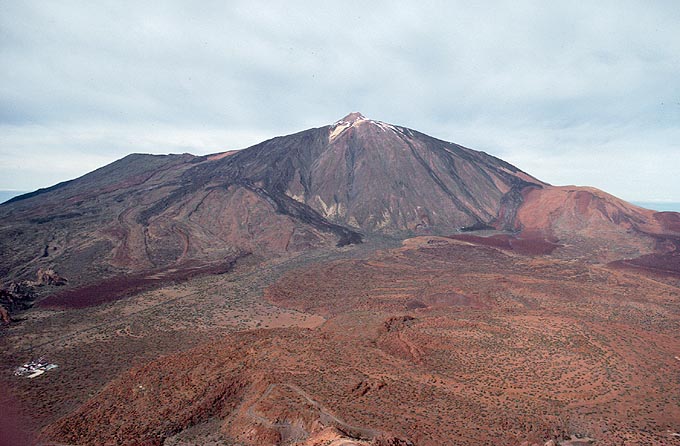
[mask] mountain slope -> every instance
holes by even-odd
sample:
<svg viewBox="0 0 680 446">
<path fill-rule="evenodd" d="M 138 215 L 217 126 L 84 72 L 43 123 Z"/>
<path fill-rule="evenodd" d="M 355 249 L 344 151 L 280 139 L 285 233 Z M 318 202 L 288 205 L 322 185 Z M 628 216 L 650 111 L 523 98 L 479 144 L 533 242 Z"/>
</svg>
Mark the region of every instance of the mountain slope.
<svg viewBox="0 0 680 446">
<path fill-rule="evenodd" d="M 329 221 L 364 231 L 405 231 L 424 226 L 433 226 L 447 229 L 490 222 L 496 218 L 501 200 L 512 189 L 518 190 L 530 184 L 538 185 L 542 183 L 499 159 L 404 128 L 367 119 L 354 112 L 332 125 L 265 142 L 216 163 L 202 165 L 184 174 L 195 184 L 217 185 L 226 182 L 260 187 L 278 201 L 286 202 L 289 198 L 310 207 Z"/>
<path fill-rule="evenodd" d="M 21 196 L 0 207 L 3 224 L 0 233 L 3 254 L 0 272 L 6 278 L 29 278 L 39 266 L 55 265 L 75 283 L 87 282 L 89 278 L 121 273 L 161 269 L 193 262 L 216 262 L 246 252 L 268 255 L 335 243 L 342 245 L 361 242 L 363 235 L 377 232 L 400 235 L 423 229 L 445 233 L 467 226 L 485 226 L 496 223 L 502 206 L 511 215 L 518 205 L 519 191 L 530 184 L 541 188 L 544 184 L 495 157 L 426 136 L 415 131 L 367 119 L 358 114 L 352 114 L 332 125 L 273 139 L 235 153 L 198 157 L 186 154 L 162 156 L 132 155 L 80 178 L 41 191 Z"/>
<path fill-rule="evenodd" d="M 562 186 L 564 187 L 528 188 L 523 191 L 523 204 L 518 210 L 514 224 L 516 229 L 527 235 L 541 234 L 542 237 L 562 241 L 564 246 L 555 253 L 562 258 L 585 258 L 601 262 L 607 262 L 626 258 L 629 259 L 652 253 L 665 253 L 675 250 L 674 241 L 680 240 L 680 214 L 669 212 L 658 212 L 638 207 L 597 189 L 588 187 Z"/>
<path fill-rule="evenodd" d="M 374 234 L 402 237 L 418 234 L 450 234 L 468 229 L 491 229 L 520 231 L 526 236 L 572 241 L 578 250 L 558 249 L 564 256 L 585 256 L 602 262 L 650 254 L 659 249 L 659 237 L 680 236 L 667 217 L 658 221 L 655 213 L 635 207 L 593 189 L 553 187 L 495 157 L 401 127 L 365 118 L 354 112 L 333 124 L 269 140 L 243 150 L 199 157 L 187 154 L 161 156 L 131 155 L 80 178 L 16 198 L 0 207 L 0 272 L 4 281 L 31 278 L 40 267 L 54 267 L 74 285 L 95 282 L 104 277 L 143 272 L 155 273 L 221 264 L 250 253 L 265 257 L 317 247 L 358 243 Z"/>
</svg>

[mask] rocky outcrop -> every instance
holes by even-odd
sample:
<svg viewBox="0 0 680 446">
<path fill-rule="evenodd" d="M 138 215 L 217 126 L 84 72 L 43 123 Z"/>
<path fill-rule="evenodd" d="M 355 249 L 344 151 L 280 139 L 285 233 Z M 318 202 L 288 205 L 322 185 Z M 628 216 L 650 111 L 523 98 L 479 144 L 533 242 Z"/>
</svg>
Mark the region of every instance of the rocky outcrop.
<svg viewBox="0 0 680 446">
<path fill-rule="evenodd" d="M 4 324 L 8 324 L 12 321 L 11 320 L 8 310 L 3 306 L 5 305 L 0 305 L 0 321 Z"/>
<path fill-rule="evenodd" d="M 391 317 L 384 321 L 383 325 L 387 332 L 396 332 L 415 323 L 416 319 L 414 317 L 407 315 L 402 316 L 397 316 Z"/>
<path fill-rule="evenodd" d="M 52 269 L 47 268 L 45 269 L 40 268 L 37 272 L 35 281 L 26 280 L 24 281 L 12 281 L 5 287 L 0 289 L 0 323 L 8 324 L 12 321 L 11 314 L 20 311 L 30 308 L 37 296 L 35 287 L 48 286 L 62 286 L 66 284 L 67 280 L 59 275 Z"/>
<path fill-rule="evenodd" d="M 35 297 L 34 287 L 28 282 L 10 282 L 6 288 L 0 288 L 0 321 L 5 324 L 9 324 L 12 321 L 11 314 L 17 311 L 25 310 L 31 306 Z"/>
<path fill-rule="evenodd" d="M 68 281 L 64 278 L 58 274 L 52 269 L 48 268 L 46 269 L 40 268 L 37 273 L 36 284 L 37 286 L 45 285 L 64 286 Z"/>
</svg>

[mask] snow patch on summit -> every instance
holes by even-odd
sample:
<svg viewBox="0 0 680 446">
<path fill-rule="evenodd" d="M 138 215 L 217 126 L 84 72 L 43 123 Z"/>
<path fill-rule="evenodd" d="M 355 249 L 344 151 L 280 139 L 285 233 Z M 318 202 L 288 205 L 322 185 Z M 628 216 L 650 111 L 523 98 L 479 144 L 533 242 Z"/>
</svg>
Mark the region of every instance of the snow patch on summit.
<svg viewBox="0 0 680 446">
<path fill-rule="evenodd" d="M 356 125 L 362 125 L 366 123 L 373 125 L 379 128 L 384 132 L 390 130 L 394 132 L 400 133 L 398 128 L 390 124 L 379 121 L 369 119 L 358 112 L 353 112 L 334 123 L 330 130 L 329 137 L 329 142 L 332 142 L 340 136 L 347 129 Z"/>
<path fill-rule="evenodd" d="M 378 127 L 384 132 L 388 130 L 390 130 L 394 132 L 398 132 L 398 130 L 395 126 L 379 121 L 370 120 L 369 122 L 374 125 Z"/>
<path fill-rule="evenodd" d="M 329 135 L 329 142 L 333 141 L 348 128 L 351 127 L 352 124 L 348 122 L 339 121 L 339 123 L 336 123 L 335 127 L 332 128 Z"/>
</svg>

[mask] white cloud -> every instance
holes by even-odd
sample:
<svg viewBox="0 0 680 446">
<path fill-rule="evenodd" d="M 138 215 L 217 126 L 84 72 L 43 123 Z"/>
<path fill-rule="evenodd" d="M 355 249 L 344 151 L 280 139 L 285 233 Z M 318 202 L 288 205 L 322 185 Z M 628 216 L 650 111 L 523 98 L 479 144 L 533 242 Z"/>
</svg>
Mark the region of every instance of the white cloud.
<svg viewBox="0 0 680 446">
<path fill-rule="evenodd" d="M 115 126 L 90 123 L 86 125 L 65 125 L 58 128 L 33 125 L 13 126 L 0 126 L 2 137 L 0 144 L 0 190 L 32 190 L 77 177 L 133 152 L 164 154 L 189 152 L 198 155 L 243 148 L 269 138 L 257 129 L 249 130 L 245 129 L 233 130 L 203 128 L 192 130 L 178 129 L 172 126 L 141 126 L 123 125 Z"/>
<path fill-rule="evenodd" d="M 554 183 L 592 184 L 629 199 L 649 199 L 661 189 L 680 202 L 676 171 L 680 171 L 677 131 L 680 112 L 680 10 L 674 2 L 604 1 L 596 4 L 532 1 L 503 1 L 482 3 L 430 1 L 411 3 L 346 1 L 340 4 L 303 1 L 169 2 L 0 2 L 0 155 L 0 188 L 39 187 L 49 178 L 39 160 L 77 156 L 63 174 L 77 176 L 97 162 L 107 162 L 131 152 L 204 152 L 249 145 L 273 136 L 332 122 L 350 111 L 359 110 L 370 117 L 407 126 L 504 157 L 530 173 Z M 7 170 L 9 165 L 21 165 L 23 176 Z"/>
</svg>

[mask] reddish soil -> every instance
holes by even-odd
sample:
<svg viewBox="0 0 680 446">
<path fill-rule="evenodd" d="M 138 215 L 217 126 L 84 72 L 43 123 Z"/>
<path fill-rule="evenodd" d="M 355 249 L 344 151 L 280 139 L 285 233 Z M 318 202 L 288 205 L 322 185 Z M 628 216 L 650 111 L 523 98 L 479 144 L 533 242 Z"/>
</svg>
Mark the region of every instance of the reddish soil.
<svg viewBox="0 0 680 446">
<path fill-rule="evenodd" d="M 505 234 L 498 234 L 487 237 L 476 236 L 469 234 L 451 235 L 450 238 L 485 246 L 489 246 L 502 249 L 508 251 L 513 251 L 519 254 L 533 256 L 550 254 L 557 248 L 561 246 L 557 243 L 549 241 L 540 236 L 534 235 L 528 233 L 518 237 Z"/>
<path fill-rule="evenodd" d="M 680 350 L 679 214 L 645 210 L 593 188 L 550 186 L 495 157 L 410 130 L 351 115 L 343 122 L 269 140 L 239 152 L 202 157 L 132 155 L 75 180 L 19 197 L 0 207 L 0 276 L 6 281 L 31 279 L 38 268 L 52 268 L 73 288 L 47 298 L 0 329 L 0 363 L 19 364 L 44 351 L 60 367 L 32 380 L 1 374 L 45 438 L 68 444 L 172 444 L 307 445 L 322 443 L 402 446 L 411 440 L 421 446 L 543 443 L 585 433 L 602 446 L 627 444 L 664 445 L 680 430 L 680 392 L 677 384 Z M 410 239 L 399 249 L 368 255 L 359 244 L 389 243 L 411 233 L 448 234 L 477 228 L 514 232 L 484 238 L 471 234 Z M 228 274 L 238 253 L 250 252 L 251 270 Z"/>
<path fill-rule="evenodd" d="M 665 229 L 678 233 L 680 233 L 680 213 L 674 212 L 658 212 L 654 214 L 654 218 L 662 224 Z"/>
<path fill-rule="evenodd" d="M 0 387 L 0 446 L 25 446 L 34 445 L 37 440 L 31 435 L 26 427 L 32 425 L 32 419 L 22 415 L 20 409 L 21 405 L 14 397 L 7 392 L 8 387 L 5 384 Z M 0 380 L 0 384 L 4 384 Z"/>
<path fill-rule="evenodd" d="M 38 303 L 38 307 L 56 309 L 75 309 L 95 306 L 132 296 L 137 294 L 166 286 L 170 283 L 180 283 L 199 276 L 214 274 L 223 274 L 228 272 L 235 266 L 237 258 L 223 263 L 201 266 L 192 266 L 188 264 L 181 265 L 176 268 L 114 277 L 100 281 L 95 284 L 71 289 L 49 296 Z"/>
<path fill-rule="evenodd" d="M 680 278 L 680 238 L 659 238 L 659 253 L 648 254 L 632 259 L 616 261 L 611 263 L 610 266 L 637 269 L 641 269 L 659 276 L 664 276 Z"/>
<path fill-rule="evenodd" d="M 285 444 L 306 441 L 329 427 L 347 430 L 349 437 L 369 438 L 389 434 L 419 446 L 508 444 L 538 444 L 576 434 L 588 435 L 604 446 L 627 444 L 671 445 L 671 433 L 680 430 L 680 392 L 676 381 L 680 348 L 680 288 L 637 273 L 545 258 L 511 255 L 497 249 L 444 238 L 424 237 L 407 241 L 404 247 L 359 260 L 341 260 L 290 271 L 266 290 L 266 298 L 280 306 L 326 315 L 330 319 L 316 330 L 293 328 L 240 332 L 180 354 L 168 356 L 122 375 L 80 408 L 47 428 L 42 436 L 55 441 L 85 445 L 159 443 L 209 420 L 216 420 L 215 435 L 242 445 Z"/>
<path fill-rule="evenodd" d="M 594 188 L 569 186 L 562 187 L 526 188 L 523 192 L 523 203 L 517 212 L 514 229 L 522 232 L 521 238 L 527 238 L 525 234 L 545 234 L 558 239 L 563 246 L 556 249 L 552 254 L 564 259 L 578 259 L 604 263 L 656 253 L 656 241 L 658 237 L 672 237 L 680 235 L 677 230 L 680 217 L 677 213 L 660 213 L 638 207 Z"/>
</svg>

